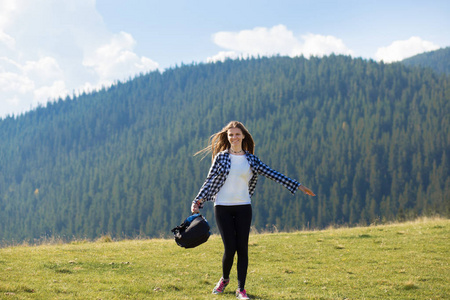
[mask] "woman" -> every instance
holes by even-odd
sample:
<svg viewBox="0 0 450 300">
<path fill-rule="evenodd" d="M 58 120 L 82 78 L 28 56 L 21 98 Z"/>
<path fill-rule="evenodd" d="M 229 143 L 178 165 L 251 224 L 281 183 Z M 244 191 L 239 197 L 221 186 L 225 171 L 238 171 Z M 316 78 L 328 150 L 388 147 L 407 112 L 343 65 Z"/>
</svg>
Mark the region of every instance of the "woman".
<svg viewBox="0 0 450 300">
<path fill-rule="evenodd" d="M 312 191 L 298 182 L 270 168 L 254 155 L 254 142 L 251 135 L 241 122 L 233 121 L 211 137 L 210 145 L 196 154 L 212 151 L 213 162 L 206 180 L 192 204 L 191 211 L 197 214 L 205 201 L 215 201 L 214 209 L 216 222 L 224 244 L 224 253 L 222 261 L 222 277 L 213 290 L 213 294 L 223 293 L 230 280 L 229 277 L 236 251 L 238 256 L 237 266 L 238 288 L 236 292 L 237 299 L 249 299 L 244 288 L 246 279 L 248 264 L 248 241 L 252 216 L 251 197 L 254 193 L 259 173 L 283 185 L 294 194 L 298 188 L 308 195 L 315 196 Z"/>
</svg>

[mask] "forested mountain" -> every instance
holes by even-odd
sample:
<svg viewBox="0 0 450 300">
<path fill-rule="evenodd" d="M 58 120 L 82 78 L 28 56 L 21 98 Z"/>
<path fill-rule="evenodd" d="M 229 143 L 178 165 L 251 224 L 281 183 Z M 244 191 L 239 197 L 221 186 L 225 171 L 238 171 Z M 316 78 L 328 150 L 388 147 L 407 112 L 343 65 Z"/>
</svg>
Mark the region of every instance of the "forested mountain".
<svg viewBox="0 0 450 300">
<path fill-rule="evenodd" d="M 259 229 L 275 226 L 280 230 L 300 229 L 304 227 L 319 228 L 332 224 L 365 224 L 380 220 L 393 220 L 421 215 L 450 215 L 450 92 L 449 77 L 426 69 L 410 68 L 401 63 L 388 64 L 333 55 L 324 58 L 284 57 L 232 60 L 221 63 L 185 65 L 165 71 L 146 74 L 104 90 L 56 101 L 25 114 L 0 120 L 0 241 L 18 241 L 50 235 L 70 238 L 75 237 L 94 238 L 107 233 L 117 236 L 153 236 L 166 235 L 188 215 L 190 205 L 207 175 L 211 160 L 192 155 L 205 146 L 210 135 L 232 120 L 241 120 L 251 132 L 256 142 L 255 152 L 269 166 L 303 183 L 317 193 L 317 198 L 298 193 L 294 196 L 281 186 L 261 177 L 252 201 L 254 206 L 254 226 Z M 203 212 L 214 227 L 212 203 L 207 203 Z"/>
<path fill-rule="evenodd" d="M 448 48 L 444 48 L 420 54 L 414 56 L 406 59 L 402 61 L 405 65 L 410 66 L 428 67 L 439 73 L 444 73 L 450 76 L 450 47 L 446 47 Z"/>
</svg>

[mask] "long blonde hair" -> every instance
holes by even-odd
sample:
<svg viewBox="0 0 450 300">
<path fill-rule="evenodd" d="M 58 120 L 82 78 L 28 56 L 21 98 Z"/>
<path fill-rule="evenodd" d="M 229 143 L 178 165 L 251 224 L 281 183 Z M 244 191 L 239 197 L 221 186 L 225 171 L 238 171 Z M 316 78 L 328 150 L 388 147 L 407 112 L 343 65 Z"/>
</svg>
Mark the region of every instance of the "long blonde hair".
<svg viewBox="0 0 450 300">
<path fill-rule="evenodd" d="M 254 150 L 255 146 L 253 138 L 249 132 L 241 122 L 236 121 L 232 121 L 226 125 L 222 130 L 212 135 L 209 140 L 209 145 L 203 149 L 194 154 L 195 155 L 201 154 L 205 154 L 204 159 L 210 151 L 212 154 L 212 160 L 220 152 L 230 148 L 231 146 L 228 140 L 228 135 L 227 131 L 232 128 L 238 128 L 243 132 L 244 138 L 242 141 L 242 149 L 251 153 L 254 154 Z"/>
</svg>

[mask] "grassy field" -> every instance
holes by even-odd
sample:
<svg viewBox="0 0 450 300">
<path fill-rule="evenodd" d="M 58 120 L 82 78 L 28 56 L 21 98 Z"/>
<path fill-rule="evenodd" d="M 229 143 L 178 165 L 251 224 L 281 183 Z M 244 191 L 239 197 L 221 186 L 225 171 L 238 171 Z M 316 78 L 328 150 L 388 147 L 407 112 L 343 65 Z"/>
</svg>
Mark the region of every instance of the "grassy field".
<svg viewBox="0 0 450 300">
<path fill-rule="evenodd" d="M 450 220 L 440 219 L 422 219 L 413 222 L 356 228 L 344 228 L 290 233 L 252 234 L 249 241 L 250 261 L 246 288 L 251 299 L 450 299 Z M 235 299 L 234 293 L 237 283 L 234 265 L 231 276 L 231 283 L 223 295 L 212 295 L 211 291 L 221 275 L 222 244 L 219 236 L 213 235 L 208 242 L 197 248 L 188 250 L 178 247 L 173 240 L 156 239 L 148 240 L 130 240 L 110 242 L 105 238 L 95 242 L 79 241 L 68 244 L 54 244 L 35 246 L 22 245 L 0 249 L 0 299 Z"/>
</svg>

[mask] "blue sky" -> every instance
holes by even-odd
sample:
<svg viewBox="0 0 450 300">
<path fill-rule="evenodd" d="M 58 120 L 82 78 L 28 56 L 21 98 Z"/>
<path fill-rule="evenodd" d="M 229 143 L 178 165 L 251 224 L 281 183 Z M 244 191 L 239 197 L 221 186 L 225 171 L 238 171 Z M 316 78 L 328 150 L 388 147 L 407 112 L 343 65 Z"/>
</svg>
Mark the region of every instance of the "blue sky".
<svg viewBox="0 0 450 300">
<path fill-rule="evenodd" d="M 180 64 L 205 63 L 219 60 L 259 55 L 320 56 L 336 53 L 388 62 L 397 61 L 416 54 L 450 46 L 450 1 L 341 0 L 329 1 L 314 0 L 234 1 L 192 1 L 82 0 L 0 0 L 0 118 L 10 115 L 19 114 L 48 101 L 85 90 L 90 91 L 136 75 L 158 69 L 162 71 Z"/>
</svg>

